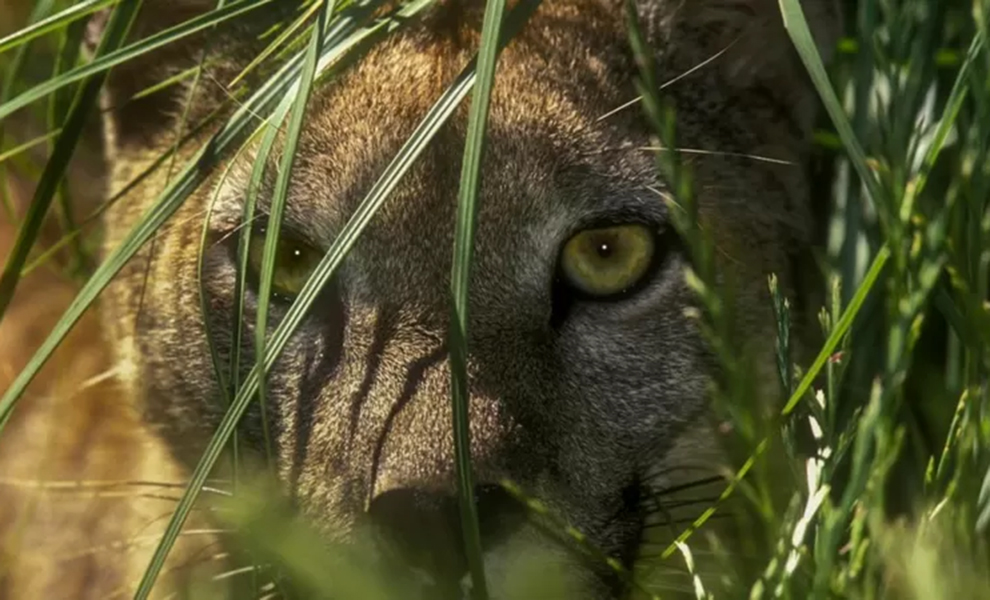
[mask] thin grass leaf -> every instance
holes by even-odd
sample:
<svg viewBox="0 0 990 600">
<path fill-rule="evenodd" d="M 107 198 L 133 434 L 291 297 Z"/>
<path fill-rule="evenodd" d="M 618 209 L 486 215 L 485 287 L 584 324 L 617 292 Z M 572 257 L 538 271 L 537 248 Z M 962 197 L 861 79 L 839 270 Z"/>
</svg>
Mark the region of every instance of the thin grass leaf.
<svg viewBox="0 0 990 600">
<path fill-rule="evenodd" d="M 301 64 L 302 54 L 292 59 L 270 78 L 246 101 L 242 104 L 214 136 L 191 159 L 183 172 L 160 196 L 138 221 L 132 230 L 89 279 L 63 314 L 49 335 L 0 398 L 0 432 L 7 423 L 18 400 L 53 352 L 112 278 L 156 232 L 205 179 L 214 165 L 243 138 L 246 131 L 260 114 L 265 114 L 280 102 L 287 108 L 286 97 L 290 97 Z M 327 34 L 327 53 L 321 60 L 321 67 L 332 62 L 353 46 L 353 32 L 375 4 L 368 2 L 356 5 L 339 19 Z"/>
<path fill-rule="evenodd" d="M 83 0 L 60 12 L 30 26 L 21 29 L 0 39 L 0 53 L 24 44 L 32 40 L 61 28 L 72 22 L 87 16 L 104 8 L 119 3 L 125 0 Z"/>
<path fill-rule="evenodd" d="M 63 72 L 73 67 L 79 58 L 87 25 L 84 21 L 76 21 L 71 23 L 59 33 L 59 47 L 53 67 L 52 77 L 57 77 Z M 70 109 L 73 89 L 66 87 L 51 95 L 48 102 L 47 121 L 49 130 L 60 129 Z M 71 232 L 77 230 L 68 182 L 63 179 L 57 191 L 58 207 L 57 215 L 59 219 L 62 231 Z M 88 270 L 88 259 L 80 237 L 73 237 L 69 271 L 74 275 L 78 275 Z M 55 151 L 53 142 L 50 152 Z"/>
<path fill-rule="evenodd" d="M 782 417 L 790 414 L 809 390 L 812 384 L 835 350 L 851 327 L 856 317 L 876 283 L 890 257 L 890 249 L 885 245 L 879 250 L 856 292 L 843 312 L 841 317 L 835 324 L 830 334 L 812 364 L 799 383 L 781 411 Z"/>
<path fill-rule="evenodd" d="M 126 196 L 144 180 L 169 160 L 177 149 L 183 147 L 190 141 L 196 139 L 203 130 L 213 124 L 226 106 L 224 105 L 213 111 L 194 127 L 190 129 L 178 143 L 162 153 L 144 169 L 133 178 L 111 197 L 101 204 L 82 220 L 79 227 L 63 236 L 56 242 L 42 252 L 22 269 L 20 277 L 24 277 L 31 272 L 52 259 L 55 254 L 84 232 L 86 228 L 95 224 L 100 217 L 111 207 Z"/>
<path fill-rule="evenodd" d="M 58 187 L 64 176 L 77 144 L 81 138 L 86 121 L 97 100 L 106 76 L 106 71 L 88 78 L 77 92 L 57 143 L 39 181 L 24 221 L 19 228 L 15 244 L 9 255 L 0 279 L 0 321 L 13 297 L 22 269 L 37 236 Z M 98 57 L 112 52 L 122 44 L 141 5 L 142 0 L 126 0 L 114 9 L 96 53 Z"/>
<path fill-rule="evenodd" d="M 152 35 L 135 43 L 97 57 L 91 62 L 49 79 L 14 98 L 0 105 L 0 121 L 14 112 L 74 82 L 103 73 L 113 67 L 141 56 L 167 45 L 180 41 L 199 32 L 274 2 L 276 0 L 239 0 L 219 9 L 211 11 Z"/>
<path fill-rule="evenodd" d="M 322 0 L 316 5 L 320 7 L 312 33 L 301 75 L 300 84 L 292 110 L 270 207 L 270 212 L 263 252 L 259 284 L 255 335 L 256 354 L 259 363 L 265 355 L 265 347 L 268 324 L 269 306 L 272 293 L 272 284 L 283 216 L 287 201 L 291 177 L 308 103 L 312 90 L 324 32 L 335 9 L 336 0 Z M 262 367 L 259 372 L 259 403 L 265 416 L 265 371 Z M 272 454 L 267 423 L 262 423 L 265 430 L 266 450 L 271 461 Z M 251 232 L 250 224 L 245 230 Z"/>
<path fill-rule="evenodd" d="M 262 187 L 269 158 L 277 140 L 280 128 L 288 114 L 291 104 L 285 104 L 283 110 L 279 110 L 265 129 L 265 133 L 256 154 L 245 200 L 238 246 L 238 270 L 235 283 L 235 296 L 237 300 L 232 318 L 236 324 L 233 335 L 232 344 L 231 373 L 232 395 L 236 394 L 241 372 L 241 352 L 244 323 L 243 316 L 247 290 L 247 275 L 249 268 L 250 247 L 253 241 L 254 223 L 256 216 L 257 199 Z M 263 392 L 260 396 L 261 415 L 266 457 L 270 462 L 273 456 Z M 262 357 L 264 353 L 259 353 L 258 358 Z"/>
<path fill-rule="evenodd" d="M 62 132 L 60 128 L 31 139 L 7 150 L 0 153 L 0 163 L 7 161 L 18 155 L 28 151 L 38 146 L 46 143 L 56 138 Z"/>
<path fill-rule="evenodd" d="M 405 174 L 475 84 L 475 61 L 472 61 L 433 106 L 359 205 L 306 283 L 267 342 L 262 367 L 266 370 L 270 369 L 322 290 L 332 277 L 372 218 Z M 231 406 L 222 419 L 191 476 L 189 484 L 178 503 L 135 596 L 135 600 L 146 600 L 167 556 L 192 508 L 206 479 L 214 467 L 237 425 L 257 392 L 260 380 L 257 364 L 244 380 Z M 538 6 L 539 0 L 523 0 L 509 12 L 503 30 L 502 45 L 512 38 Z"/>
<path fill-rule="evenodd" d="M 17 48 L 13 59 L 8 66 L 7 72 L 0 87 L 0 105 L 6 102 L 11 96 L 16 88 L 16 82 L 22 75 L 29 45 L 25 43 Z M 44 20 L 54 8 L 54 0 L 40 0 L 35 3 L 28 21 L 34 23 Z M 13 202 L 8 193 L 7 185 L 0 185 L 0 200 L 12 223 L 16 221 L 16 216 Z M 7 182 L 6 166 L 0 164 L 0 182 Z M 5 138 L 5 133 L 0 122 L 0 146 L 2 146 Z"/>
<path fill-rule="evenodd" d="M 487 600 L 488 594 L 484 569 L 472 471 L 469 414 L 470 395 L 467 370 L 468 348 L 469 287 L 474 235 L 476 224 L 476 206 L 481 174 L 481 166 L 486 138 L 486 127 L 499 49 L 499 35 L 505 8 L 505 0 L 487 0 L 485 8 L 478 61 L 477 84 L 472 95 L 460 182 L 451 279 L 452 309 L 450 335 L 451 393 L 458 497 L 464 548 L 471 579 L 471 595 L 476 600 Z"/>
<path fill-rule="evenodd" d="M 933 168 L 956 121 L 963 103 L 969 91 L 969 73 L 973 66 L 975 61 L 983 49 L 986 41 L 982 30 L 978 30 L 974 37 L 948 97 L 944 111 L 929 147 L 922 161 L 921 166 L 913 181 L 909 182 L 901 207 L 900 219 L 907 222 L 911 215 L 915 199 L 920 195 L 926 184 Z"/>
<path fill-rule="evenodd" d="M 832 86 L 800 5 L 800 0 L 779 0 L 780 9 L 785 27 L 818 92 L 856 171 L 864 183 L 875 206 L 883 207 L 884 192 L 869 165 L 864 151 L 853 131 L 852 127 Z"/>
<path fill-rule="evenodd" d="M 321 5 L 320 2 L 316 2 L 301 15 L 260 53 L 236 76 L 227 85 L 228 88 L 232 88 L 242 81 L 247 75 L 281 48 L 287 39 L 299 32 L 299 29 L 314 15 Z"/>
</svg>

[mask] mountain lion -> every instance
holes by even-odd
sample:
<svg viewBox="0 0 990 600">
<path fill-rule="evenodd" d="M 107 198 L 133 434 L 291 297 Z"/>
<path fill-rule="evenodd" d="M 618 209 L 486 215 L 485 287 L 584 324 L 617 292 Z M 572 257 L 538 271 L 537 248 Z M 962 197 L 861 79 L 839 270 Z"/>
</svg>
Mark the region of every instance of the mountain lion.
<svg viewBox="0 0 990 600">
<path fill-rule="evenodd" d="M 530 557 L 562 574 L 565 598 L 622 598 L 633 591 L 619 572 L 634 570 L 663 490 L 710 482 L 720 464 L 718 435 L 705 399 L 712 363 L 688 310 L 696 301 L 681 272 L 689 260 L 668 218 L 651 128 L 636 100 L 637 65 L 630 49 L 625 1 L 617 0 L 546 0 L 500 55 L 482 170 L 470 299 L 469 407 L 476 492 L 489 594 L 495 599 L 520 598 L 511 573 Z M 31 388 L 1 439 L 0 598 L 120 598 L 132 595 L 187 478 L 226 409 L 204 325 L 204 305 L 220 366 L 231 364 L 239 232 L 252 228 L 240 365 L 252 367 L 257 279 L 277 149 L 252 224 L 242 221 L 255 144 L 210 177 L 116 278 L 61 351 Z M 324 539 L 347 543 L 368 529 L 382 553 L 395 547 L 420 576 L 402 597 L 457 598 L 468 592 L 457 509 L 447 341 L 454 220 L 468 104 L 464 103 L 393 192 L 289 342 L 267 378 L 264 416 L 256 401 L 241 426 L 241 444 L 258 457 L 270 446 L 282 492 Z M 703 224 L 714 236 L 719 264 L 733 271 L 739 330 L 771 375 L 774 331 L 765 281 L 772 272 L 795 298 L 813 230 L 807 162 L 815 97 L 772 0 L 634 0 L 665 96 L 676 109 L 678 145 L 691 172 Z M 276 262 L 270 324 L 273 328 L 360 200 L 432 104 L 477 51 L 483 2 L 443 0 L 314 90 L 302 132 Z M 113 69 L 103 103 L 109 197 L 126 186 L 198 122 L 238 104 L 226 86 L 272 38 L 263 34 L 297 12 L 297 1 L 269 4 L 216 29 Z M 207 511 L 195 511 L 159 579 L 158 598 L 205 577 L 208 598 L 222 596 L 238 575 L 220 523 Z M 115 248 L 179 169 L 166 160 L 110 208 L 104 220 L 105 249 Z M 51 315 L 30 298 L 53 296 L 56 284 L 27 281 L 0 334 L 20 348 L 37 344 Z M 214 0 L 146 0 L 131 34 L 137 39 L 212 9 Z M 587 559 L 498 484 L 508 479 L 614 560 Z M 804 8 L 823 53 L 834 44 L 838 16 L 830 0 L 805 0 Z M 132 100 L 135 93 L 202 62 L 204 75 Z M 179 166 L 217 129 L 215 119 L 179 151 Z M 27 360 L 20 354 L 5 356 L 4 378 Z M 707 504 L 684 504 L 676 527 Z M 207 226 L 200 293 L 200 237 L 207 214 Z"/>
</svg>

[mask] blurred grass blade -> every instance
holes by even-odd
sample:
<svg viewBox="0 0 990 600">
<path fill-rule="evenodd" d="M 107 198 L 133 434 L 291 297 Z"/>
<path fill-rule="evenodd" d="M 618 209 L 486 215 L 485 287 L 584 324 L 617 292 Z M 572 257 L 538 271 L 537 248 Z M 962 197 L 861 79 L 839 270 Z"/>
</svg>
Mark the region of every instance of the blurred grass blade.
<svg viewBox="0 0 990 600">
<path fill-rule="evenodd" d="M 978 30 L 975 35 L 959 71 L 946 103 L 946 105 L 930 146 L 923 159 L 918 173 L 909 185 L 902 204 L 900 217 L 902 221 L 906 221 L 911 215 L 915 199 L 921 194 L 927 182 L 935 163 L 956 120 L 965 99 L 969 91 L 969 74 L 976 59 L 982 51 L 986 42 L 983 30 Z"/>
<path fill-rule="evenodd" d="M 82 135 L 86 120 L 96 104 L 106 76 L 106 71 L 88 78 L 77 92 L 57 142 L 40 178 L 23 223 L 19 227 L 17 237 L 0 278 L 0 321 L 13 297 L 24 264 L 39 232 L 50 205 L 64 176 L 77 144 Z M 141 5 L 142 0 L 125 0 L 113 11 L 96 53 L 98 57 L 110 53 L 122 44 Z"/>
<path fill-rule="evenodd" d="M 179 24 L 127 46 L 99 56 L 89 63 L 48 79 L 0 106 L 0 121 L 16 111 L 74 82 L 102 73 L 115 66 L 142 56 L 159 48 L 179 41 L 203 30 L 271 3 L 276 0 L 239 0 L 216 10 L 211 11 Z"/>
<path fill-rule="evenodd" d="M 52 77 L 56 77 L 75 66 L 79 60 L 88 23 L 81 21 L 74 21 L 58 33 L 59 44 L 52 70 Z M 61 129 L 70 108 L 74 89 L 66 86 L 50 96 L 48 101 L 47 120 L 49 131 Z M 67 181 L 63 180 L 57 191 L 58 206 L 57 214 L 62 232 L 71 232 L 77 230 L 70 189 Z M 86 253 L 82 239 L 74 236 L 72 240 L 71 254 L 68 267 L 71 274 L 75 276 L 83 276 L 89 269 L 89 258 Z M 54 143 L 50 145 L 49 152 L 54 151 Z"/>
<path fill-rule="evenodd" d="M 16 88 L 16 83 L 21 76 L 29 47 L 28 43 L 18 47 L 13 59 L 7 68 L 0 91 L 0 105 L 6 102 L 11 96 Z M 16 212 L 13 202 L 8 193 L 6 167 L 0 164 L 0 199 L 11 223 L 16 223 Z M 54 0 L 38 0 L 35 4 L 29 17 L 29 23 L 36 23 L 46 18 L 54 7 Z M 0 123 L 0 149 L 3 145 L 5 140 L 5 134 L 2 121 Z"/>
<path fill-rule="evenodd" d="M 0 39 L 0 53 L 30 41 L 65 26 L 69 23 L 124 0 L 83 0 L 64 10 L 32 25 L 21 29 Z"/>
<path fill-rule="evenodd" d="M 486 135 L 486 127 L 499 49 L 499 35 L 505 8 L 505 0 L 487 0 L 485 8 L 478 60 L 477 81 L 471 102 L 460 183 L 451 280 L 452 306 L 450 333 L 451 393 L 458 497 L 464 548 L 471 580 L 471 595 L 476 600 L 486 600 L 488 596 L 472 474 L 469 411 L 470 395 L 467 370 L 468 348 L 469 285 L 476 217 L 476 207 Z"/>
<path fill-rule="evenodd" d="M 35 147 L 43 144 L 56 138 L 61 133 L 61 129 L 58 129 L 31 139 L 7 150 L 0 153 L 0 163 L 7 161 L 18 155 L 28 151 Z"/>
<path fill-rule="evenodd" d="M 322 290 L 329 281 L 372 218 L 405 174 L 471 89 L 475 81 L 475 62 L 472 61 L 438 100 L 413 132 L 355 211 L 290 307 L 268 341 L 262 367 L 270 369 Z M 166 558 L 208 477 L 257 391 L 260 380 L 257 364 L 247 376 L 192 473 L 187 487 L 178 503 L 135 596 L 135 600 L 146 600 Z M 536 8 L 540 0 L 523 0 L 510 11 L 503 30 L 502 45 L 515 34 Z"/>
<path fill-rule="evenodd" d="M 877 178 L 868 164 L 865 152 L 856 137 L 839 99 L 831 85 L 829 78 L 806 20 L 799 0 L 779 0 L 780 9 L 785 27 L 820 96 L 825 107 L 848 153 L 852 164 L 866 187 L 875 207 L 882 207 L 885 196 Z"/>
</svg>

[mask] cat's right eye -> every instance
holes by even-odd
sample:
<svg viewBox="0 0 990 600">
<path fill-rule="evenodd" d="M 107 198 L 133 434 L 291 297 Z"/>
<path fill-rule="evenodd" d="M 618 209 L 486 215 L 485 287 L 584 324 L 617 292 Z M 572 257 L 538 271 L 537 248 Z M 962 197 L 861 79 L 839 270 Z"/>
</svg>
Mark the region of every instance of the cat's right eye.
<svg viewBox="0 0 990 600">
<path fill-rule="evenodd" d="M 278 241 L 272 281 L 272 293 L 287 299 L 292 299 L 299 293 L 322 258 L 322 253 L 311 246 L 290 236 L 284 236 Z M 252 277 L 256 281 L 260 280 L 262 268 L 266 234 L 263 229 L 252 234 L 248 254 L 248 266 Z"/>
</svg>

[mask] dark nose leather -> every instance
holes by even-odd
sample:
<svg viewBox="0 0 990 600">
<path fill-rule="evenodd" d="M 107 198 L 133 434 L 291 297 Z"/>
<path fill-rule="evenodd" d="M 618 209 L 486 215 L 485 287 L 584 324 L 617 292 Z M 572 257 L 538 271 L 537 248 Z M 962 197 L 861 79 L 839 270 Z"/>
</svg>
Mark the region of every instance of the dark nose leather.
<svg viewBox="0 0 990 600">
<path fill-rule="evenodd" d="M 428 576 L 435 586 L 436 598 L 457 598 L 461 596 L 460 583 L 467 570 L 457 496 L 409 488 L 389 490 L 373 499 L 368 510 L 369 515 L 388 543 L 394 547 L 408 566 Z M 478 485 L 474 491 L 483 548 L 490 549 L 516 532 L 525 521 L 525 507 L 498 485 Z"/>
</svg>

